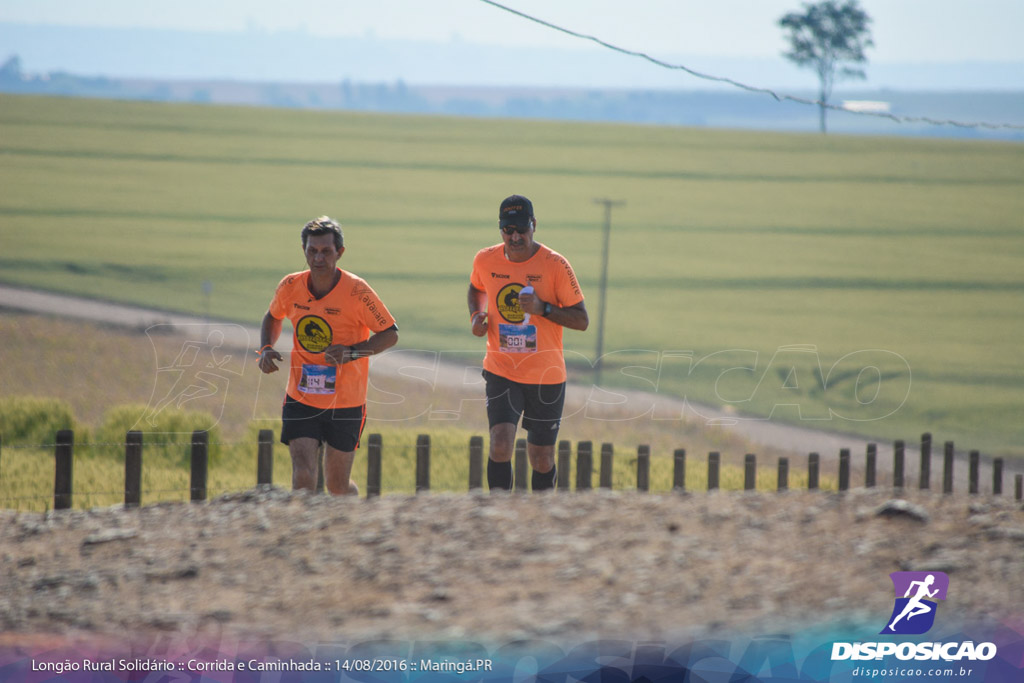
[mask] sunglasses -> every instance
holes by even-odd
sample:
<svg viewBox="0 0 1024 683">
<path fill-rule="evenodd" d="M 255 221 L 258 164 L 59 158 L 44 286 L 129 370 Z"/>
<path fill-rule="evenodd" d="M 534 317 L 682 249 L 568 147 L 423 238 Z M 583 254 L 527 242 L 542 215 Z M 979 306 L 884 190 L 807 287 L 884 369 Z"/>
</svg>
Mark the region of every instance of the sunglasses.
<svg viewBox="0 0 1024 683">
<path fill-rule="evenodd" d="M 530 225 L 524 226 L 507 225 L 500 228 L 505 235 L 511 235 L 514 233 L 524 234 L 528 232 L 531 226 Z"/>
</svg>

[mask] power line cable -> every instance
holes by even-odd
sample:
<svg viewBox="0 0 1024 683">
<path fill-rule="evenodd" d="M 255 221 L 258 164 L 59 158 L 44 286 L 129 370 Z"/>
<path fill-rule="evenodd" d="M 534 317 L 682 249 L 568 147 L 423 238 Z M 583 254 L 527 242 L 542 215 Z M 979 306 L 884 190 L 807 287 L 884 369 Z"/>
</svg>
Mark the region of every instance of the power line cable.
<svg viewBox="0 0 1024 683">
<path fill-rule="evenodd" d="M 651 56 L 645 53 L 616 46 L 597 37 L 565 28 L 491 0 L 480 0 L 481 2 L 569 36 L 593 42 L 605 48 L 625 55 L 642 59 L 666 69 L 682 71 L 700 79 L 727 84 L 749 92 L 769 95 L 779 102 L 788 101 L 804 105 L 810 105 L 851 114 L 888 119 L 898 123 L 923 123 L 933 125 L 946 125 L 964 128 L 1007 129 L 1024 130 L 1024 125 L 1004 123 L 970 122 L 932 118 L 925 116 L 901 116 L 885 112 L 855 110 L 818 101 L 777 92 L 768 88 L 749 85 L 730 78 L 701 73 L 684 65 L 669 63 Z"/>
</svg>

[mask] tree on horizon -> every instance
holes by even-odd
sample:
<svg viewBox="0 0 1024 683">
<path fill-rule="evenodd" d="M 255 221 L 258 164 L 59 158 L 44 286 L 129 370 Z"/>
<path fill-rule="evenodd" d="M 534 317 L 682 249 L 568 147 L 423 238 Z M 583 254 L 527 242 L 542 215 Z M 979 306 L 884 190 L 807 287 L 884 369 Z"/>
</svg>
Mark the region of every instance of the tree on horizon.
<svg viewBox="0 0 1024 683">
<path fill-rule="evenodd" d="M 866 62 L 865 50 L 874 45 L 870 32 L 871 17 L 860 7 L 858 0 L 847 0 L 841 3 L 836 0 L 826 0 L 816 3 L 804 3 L 803 12 L 792 12 L 785 15 L 779 20 L 779 26 L 786 30 L 791 49 L 782 54 L 799 66 L 811 68 L 816 72 L 819 80 L 820 131 L 826 133 L 826 112 L 836 78 L 866 78 L 863 69 L 846 66 L 839 68 L 840 63 L 862 64 Z"/>
</svg>

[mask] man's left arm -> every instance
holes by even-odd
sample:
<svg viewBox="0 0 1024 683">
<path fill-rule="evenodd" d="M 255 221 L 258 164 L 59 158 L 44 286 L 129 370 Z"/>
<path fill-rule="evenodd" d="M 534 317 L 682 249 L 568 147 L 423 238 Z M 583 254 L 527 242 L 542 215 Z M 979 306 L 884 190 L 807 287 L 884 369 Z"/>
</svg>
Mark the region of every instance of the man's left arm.
<svg viewBox="0 0 1024 683">
<path fill-rule="evenodd" d="M 551 295 L 559 301 L 576 301 L 576 303 L 563 307 L 558 306 L 554 301 L 543 301 L 535 294 L 520 294 L 519 301 L 522 310 L 533 315 L 544 317 L 554 323 L 573 330 L 584 331 L 589 327 L 589 318 L 578 282 L 574 272 L 568 261 L 560 257 L 558 263 L 559 267 L 554 267 L 554 291 Z"/>
<path fill-rule="evenodd" d="M 395 345 L 398 340 L 398 328 L 396 324 L 372 335 L 369 339 L 358 343 L 349 347 L 350 351 L 351 359 L 356 359 L 379 354 Z"/>
<path fill-rule="evenodd" d="M 355 358 L 379 354 L 395 345 L 399 339 L 397 324 L 374 334 L 368 340 L 356 344 L 351 347 Z"/>
<path fill-rule="evenodd" d="M 398 340 L 398 329 L 396 324 L 391 327 L 373 334 L 367 339 L 350 346 L 341 344 L 329 346 L 324 353 L 326 361 L 336 365 L 340 365 L 351 361 L 381 353 L 395 345 Z"/>
<path fill-rule="evenodd" d="M 552 303 L 543 301 L 534 294 L 520 295 L 519 303 L 523 311 L 535 316 L 544 317 L 552 322 L 567 328 L 584 332 L 589 326 L 589 316 L 583 301 L 567 307 L 560 307 Z M 544 311 L 549 308 L 547 315 Z"/>
<path fill-rule="evenodd" d="M 370 331 L 377 330 L 367 339 L 350 346 L 339 344 L 328 348 L 325 353 L 325 360 L 339 365 L 381 353 L 395 345 L 398 340 L 398 327 L 394 318 L 372 288 L 366 285 L 366 289 L 360 297 L 362 308 L 359 314 L 363 323 Z"/>
<path fill-rule="evenodd" d="M 546 317 L 553 322 L 568 328 L 580 331 L 585 331 L 589 325 L 589 315 L 582 300 L 579 303 L 572 306 L 561 308 L 552 305 L 550 313 Z"/>
</svg>

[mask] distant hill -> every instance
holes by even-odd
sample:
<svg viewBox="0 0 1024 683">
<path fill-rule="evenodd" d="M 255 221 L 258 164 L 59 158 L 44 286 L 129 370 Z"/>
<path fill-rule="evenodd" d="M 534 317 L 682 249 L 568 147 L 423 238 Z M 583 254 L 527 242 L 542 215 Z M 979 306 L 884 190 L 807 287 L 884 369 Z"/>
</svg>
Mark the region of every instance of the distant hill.
<svg viewBox="0 0 1024 683">
<path fill-rule="evenodd" d="M 401 80 L 408 84 L 519 87 L 569 87 L 579 89 L 681 90 L 704 89 L 730 90 L 730 87 L 581 42 L 577 49 L 532 47 L 528 50 L 512 51 L 457 38 L 430 42 L 379 38 L 371 35 L 343 38 L 316 36 L 300 30 L 270 32 L 256 29 L 234 32 L 204 32 L 175 30 L 78 27 L 0 22 L 0 60 L 17 53 L 29 73 L 67 71 L 90 76 L 212 81 L 338 83 L 344 80 L 362 83 L 392 83 Z M 1024 91 L 1024 62 L 884 63 L 870 61 L 866 69 L 867 81 L 856 81 L 866 90 L 963 91 Z M 792 90 L 817 86 L 812 72 L 798 68 L 779 55 L 759 58 L 739 58 L 688 54 L 682 51 L 654 56 L 706 74 L 729 78 L 756 86 Z"/>
<path fill-rule="evenodd" d="M 160 101 L 486 117 L 555 119 L 805 132 L 818 130 L 817 108 L 778 100 L 767 95 L 738 92 L 698 91 L 544 89 L 410 86 L 400 81 L 392 83 L 294 83 L 129 79 L 75 76 L 61 71 L 40 77 L 6 78 L 0 75 L 0 92 Z M 921 117 L 968 122 L 1001 122 L 1024 125 L 1024 92 L 1009 93 L 860 91 L 839 94 L 836 104 L 848 101 L 883 104 L 893 116 Z M 1024 129 L 995 129 L 895 122 L 889 119 L 834 111 L 829 116 L 829 130 L 833 133 L 983 138 L 1024 140 Z M 795 93 L 811 100 L 812 93 Z"/>
<path fill-rule="evenodd" d="M 516 57 L 461 41 L 433 44 L 372 38 L 329 39 L 298 32 L 203 33 L 182 31 L 79 28 L 0 23 L 0 61 L 0 92 L 287 107 L 497 117 L 516 117 L 796 131 L 817 131 L 817 108 L 740 90 L 633 60 L 623 69 L 623 57 L 606 51 L 541 49 Z M 894 116 L 1024 125 L 1024 64 L 869 64 L 869 80 L 854 88 L 841 82 L 833 100 L 873 101 Z M 679 58 L 697 69 L 814 101 L 813 75 L 778 60 Z M 881 117 L 835 112 L 829 115 L 829 131 L 840 133 L 1024 139 L 1024 130 L 979 128 L 894 121 Z M 627 81 L 620 86 L 592 85 L 600 75 L 615 72 Z M 524 81 L 546 84 L 526 88 Z"/>
</svg>

